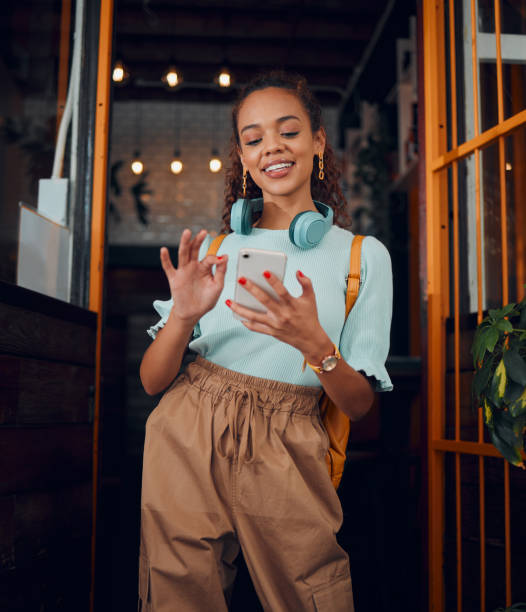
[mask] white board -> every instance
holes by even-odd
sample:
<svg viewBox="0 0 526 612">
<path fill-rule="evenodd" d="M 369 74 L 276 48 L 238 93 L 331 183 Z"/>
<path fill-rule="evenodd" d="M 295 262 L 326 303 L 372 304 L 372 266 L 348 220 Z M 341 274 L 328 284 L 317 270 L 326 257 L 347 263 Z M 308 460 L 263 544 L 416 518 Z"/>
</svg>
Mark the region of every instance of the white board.
<svg viewBox="0 0 526 612">
<path fill-rule="evenodd" d="M 58 224 L 39 214 L 35 209 L 24 203 L 20 203 L 19 235 L 18 246 L 17 285 L 69 302 L 69 263 L 71 246 L 70 231 L 67 227 Z"/>
</svg>

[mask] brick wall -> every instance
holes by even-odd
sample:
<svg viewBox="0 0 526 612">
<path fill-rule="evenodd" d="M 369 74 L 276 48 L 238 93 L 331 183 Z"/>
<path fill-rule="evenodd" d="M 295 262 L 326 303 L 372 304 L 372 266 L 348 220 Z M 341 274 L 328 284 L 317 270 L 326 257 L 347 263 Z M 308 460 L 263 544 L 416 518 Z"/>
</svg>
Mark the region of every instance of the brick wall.
<svg viewBox="0 0 526 612">
<path fill-rule="evenodd" d="M 225 171 L 214 174 L 207 168 L 212 147 L 218 148 L 223 165 L 227 163 L 228 145 L 231 131 L 230 122 L 231 104 L 164 102 L 144 102 L 117 102 L 113 104 L 110 155 L 111 164 L 122 159 L 125 163 L 116 175 L 122 190 L 121 196 L 109 195 L 121 218 L 111 215 L 108 221 L 109 243 L 115 245 L 176 245 L 183 229 L 189 226 L 194 232 L 204 227 L 210 231 L 217 231 L 222 208 Z M 138 179 L 130 170 L 130 163 L 135 149 L 140 147 L 142 160 L 148 173 L 147 182 L 153 193 L 143 199 L 149 208 L 147 226 L 141 225 L 136 214 L 134 200 L 130 190 Z M 326 108 L 324 114 L 329 139 L 333 144 L 337 144 L 337 108 Z M 183 172 L 177 176 L 171 173 L 169 166 L 176 144 L 179 148 L 184 166 Z"/>
</svg>

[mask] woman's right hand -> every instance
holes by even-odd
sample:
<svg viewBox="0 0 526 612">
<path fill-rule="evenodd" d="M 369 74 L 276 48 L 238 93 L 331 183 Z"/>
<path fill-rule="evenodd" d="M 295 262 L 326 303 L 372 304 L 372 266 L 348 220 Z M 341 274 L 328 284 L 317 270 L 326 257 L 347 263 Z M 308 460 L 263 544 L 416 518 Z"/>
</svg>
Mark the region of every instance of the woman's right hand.
<svg viewBox="0 0 526 612">
<path fill-rule="evenodd" d="M 162 267 L 167 278 L 174 304 L 170 316 L 175 316 L 183 322 L 195 325 L 204 314 L 213 308 L 219 298 L 224 285 L 228 256 L 207 256 L 200 262 L 198 258 L 200 248 L 207 234 L 206 230 L 202 230 L 193 238 L 189 229 L 185 229 L 182 234 L 178 252 L 178 265 L 177 269 L 173 266 L 167 247 L 162 247 L 160 255 Z M 213 265 L 216 265 L 215 275 L 211 273 Z"/>
</svg>

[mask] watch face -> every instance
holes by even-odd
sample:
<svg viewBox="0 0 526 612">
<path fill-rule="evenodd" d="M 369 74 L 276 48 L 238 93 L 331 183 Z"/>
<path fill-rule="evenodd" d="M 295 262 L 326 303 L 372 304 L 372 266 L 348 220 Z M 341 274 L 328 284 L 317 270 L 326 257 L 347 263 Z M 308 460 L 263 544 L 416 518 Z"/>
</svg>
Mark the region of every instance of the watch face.
<svg viewBox="0 0 526 612">
<path fill-rule="evenodd" d="M 332 355 L 323 359 L 321 366 L 323 370 L 323 371 L 327 372 L 333 370 L 336 366 L 338 362 L 338 358 L 336 355 Z"/>
</svg>

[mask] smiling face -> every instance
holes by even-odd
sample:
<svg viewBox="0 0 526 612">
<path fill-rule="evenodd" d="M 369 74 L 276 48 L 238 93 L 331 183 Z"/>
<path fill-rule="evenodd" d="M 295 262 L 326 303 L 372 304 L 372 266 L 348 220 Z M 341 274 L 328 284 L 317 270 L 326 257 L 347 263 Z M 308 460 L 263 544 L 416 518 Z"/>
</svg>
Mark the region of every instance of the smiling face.
<svg viewBox="0 0 526 612">
<path fill-rule="evenodd" d="M 310 183 L 314 156 L 325 149 L 325 134 L 322 128 L 313 135 L 308 114 L 299 99 L 291 92 L 285 89 L 270 87 L 251 93 L 243 102 L 238 112 L 237 124 L 240 144 L 239 153 L 241 161 L 253 180 L 261 189 L 265 200 L 273 197 L 303 195 L 310 200 Z"/>
</svg>

